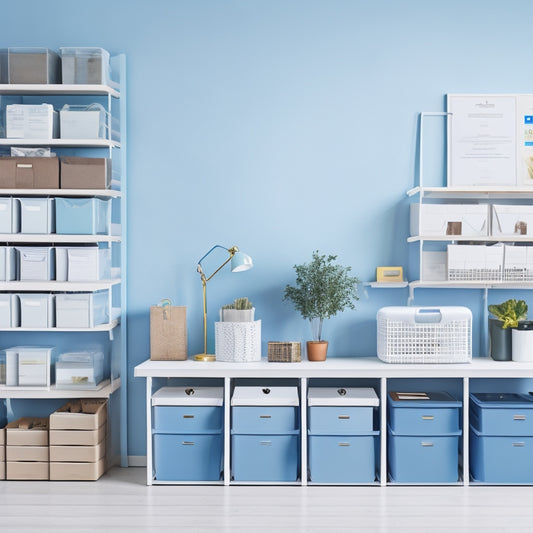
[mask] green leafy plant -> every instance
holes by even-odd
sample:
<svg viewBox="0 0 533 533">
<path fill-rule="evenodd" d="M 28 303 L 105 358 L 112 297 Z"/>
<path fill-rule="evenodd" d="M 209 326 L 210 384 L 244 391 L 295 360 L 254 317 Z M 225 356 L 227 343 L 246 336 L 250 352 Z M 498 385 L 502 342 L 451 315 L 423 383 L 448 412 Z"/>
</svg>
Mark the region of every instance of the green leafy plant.
<svg viewBox="0 0 533 533">
<path fill-rule="evenodd" d="M 247 297 L 242 297 L 234 300 L 235 301 L 231 304 L 224 305 L 222 308 L 223 309 L 248 310 L 253 308 L 253 304 L 249 300 Z"/>
<path fill-rule="evenodd" d="M 335 263 L 337 255 L 320 255 L 318 250 L 313 252 L 311 262 L 293 266 L 296 273 L 296 286 L 286 285 L 283 300 L 291 300 L 304 319 L 318 322 L 314 335 L 315 339 L 321 341 L 321 333 L 323 320 L 347 309 L 355 309 L 355 303 L 359 298 L 357 294 L 358 278 L 350 275 L 351 267 L 345 267 Z"/>
<path fill-rule="evenodd" d="M 517 327 L 520 320 L 525 320 L 527 317 L 528 306 L 524 300 L 510 299 L 500 304 L 488 306 L 488 310 L 498 319 L 503 322 L 502 328 L 504 329 Z"/>
</svg>

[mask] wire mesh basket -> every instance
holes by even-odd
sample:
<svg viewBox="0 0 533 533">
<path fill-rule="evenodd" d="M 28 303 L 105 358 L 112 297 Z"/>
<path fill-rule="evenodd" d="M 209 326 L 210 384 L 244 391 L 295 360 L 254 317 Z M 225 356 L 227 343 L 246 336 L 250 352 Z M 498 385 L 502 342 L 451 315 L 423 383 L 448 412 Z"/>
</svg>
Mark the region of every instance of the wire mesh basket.
<svg viewBox="0 0 533 533">
<path fill-rule="evenodd" d="M 397 306 L 381 308 L 377 314 L 377 353 L 380 360 L 389 363 L 466 363 L 472 360 L 472 313 L 467 307 L 449 306 L 438 308 Z"/>
</svg>

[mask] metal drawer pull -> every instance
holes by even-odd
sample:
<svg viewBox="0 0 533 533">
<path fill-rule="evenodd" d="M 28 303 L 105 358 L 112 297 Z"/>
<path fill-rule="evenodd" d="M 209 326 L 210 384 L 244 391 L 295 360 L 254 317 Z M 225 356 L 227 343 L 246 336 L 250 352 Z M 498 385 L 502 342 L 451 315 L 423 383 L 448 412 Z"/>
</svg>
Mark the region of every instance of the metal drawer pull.
<svg viewBox="0 0 533 533">
<path fill-rule="evenodd" d="M 341 442 L 337 444 L 339 445 L 337 446 L 350 446 L 350 443 L 343 442 Z"/>
<path fill-rule="evenodd" d="M 426 447 L 432 447 L 434 446 L 433 442 L 421 442 L 421 446 Z"/>
<path fill-rule="evenodd" d="M 525 442 L 513 442 L 512 445 L 514 447 L 523 447 L 525 446 Z"/>
<path fill-rule="evenodd" d="M 270 419 L 271 417 L 271 415 L 260 415 L 259 418 Z"/>
<path fill-rule="evenodd" d="M 196 443 L 188 441 L 184 441 L 183 440 L 182 445 L 193 445 Z"/>
<path fill-rule="evenodd" d="M 350 419 L 350 416 L 348 415 L 339 415 L 338 418 L 341 419 Z"/>
<path fill-rule="evenodd" d="M 260 445 L 269 446 L 272 444 L 272 441 L 260 441 Z"/>
<path fill-rule="evenodd" d="M 421 419 L 426 420 L 434 420 L 434 416 L 430 415 L 425 415 L 421 417 L 423 418 Z"/>
<path fill-rule="evenodd" d="M 191 419 L 194 418 L 194 415 L 183 415 L 183 418 L 187 419 Z"/>
<path fill-rule="evenodd" d="M 513 418 L 515 420 L 526 420 L 526 415 L 514 415 Z"/>
</svg>

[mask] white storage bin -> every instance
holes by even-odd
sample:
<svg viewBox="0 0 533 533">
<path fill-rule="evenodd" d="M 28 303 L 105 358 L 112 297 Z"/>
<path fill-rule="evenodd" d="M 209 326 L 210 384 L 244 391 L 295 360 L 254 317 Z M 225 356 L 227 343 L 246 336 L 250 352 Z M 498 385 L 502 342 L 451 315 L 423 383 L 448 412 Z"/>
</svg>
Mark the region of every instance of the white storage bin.
<svg viewBox="0 0 533 533">
<path fill-rule="evenodd" d="M 55 310 L 54 306 L 55 300 L 55 296 L 50 294 L 33 294 L 19 293 L 21 316 L 21 328 L 37 329 L 50 328 L 55 326 Z"/>
<path fill-rule="evenodd" d="M 0 200 L 0 233 L 5 234 L 17 233 L 20 232 L 20 203 L 17 199 L 10 197 L 2 197 Z"/>
<path fill-rule="evenodd" d="M 17 252 L 15 248 L 10 246 L 0 246 L 0 281 L 12 281 L 17 279 Z"/>
<path fill-rule="evenodd" d="M 86 247 L 75 247 L 67 249 L 68 274 L 68 281 L 91 281 L 107 279 L 111 278 L 111 248 L 100 248 L 97 246 L 88 246 Z"/>
<path fill-rule="evenodd" d="M 470 362 L 472 357 L 472 314 L 469 308 L 456 306 L 438 307 L 440 308 L 392 306 L 381 308 L 377 314 L 377 350 L 379 359 L 388 363 L 463 363 Z"/>
<path fill-rule="evenodd" d="M 498 281 L 502 279 L 504 256 L 504 246 L 500 244 L 490 246 L 480 245 L 453 245 L 449 244 L 447 248 L 448 256 L 448 281 Z"/>
<path fill-rule="evenodd" d="M 110 57 L 108 52 L 104 48 L 74 47 L 61 47 L 60 51 L 62 67 L 62 82 L 65 84 L 99 84 L 110 85 L 111 81 L 110 74 Z"/>
<path fill-rule="evenodd" d="M 22 281 L 28 281 L 32 280 L 45 281 L 53 280 L 55 275 L 55 252 L 53 247 L 17 247 L 18 257 L 19 279 Z"/>
<path fill-rule="evenodd" d="M 533 235 L 533 205 L 492 205 L 492 220 L 491 227 L 493 236 L 505 236 L 528 235 Z"/>
<path fill-rule="evenodd" d="M 87 106 L 73 106 L 65 105 L 60 111 L 60 137 L 63 139 L 91 139 L 106 138 L 106 114 L 105 110 L 101 104 L 91 104 Z"/>
<path fill-rule="evenodd" d="M 20 303 L 18 295 L 6 293 L 0 293 L 0 328 L 5 329 L 19 327 L 20 325 Z"/>
<path fill-rule="evenodd" d="M 109 290 L 104 290 L 88 293 L 68 293 L 56 295 L 56 324 L 58 328 L 92 328 L 98 325 L 108 323 L 110 318 L 109 301 Z"/>
<path fill-rule="evenodd" d="M 21 232 L 27 234 L 50 234 L 55 232 L 55 221 L 54 198 L 21 198 L 14 201 L 20 201 L 21 221 Z"/>
<path fill-rule="evenodd" d="M 452 235 L 475 236 L 486 236 L 489 232 L 489 206 L 486 204 L 425 204 L 413 203 L 410 207 L 410 232 L 412 236 L 424 235 L 425 236 L 441 236 Z M 420 219 L 423 227 L 419 228 Z"/>
<path fill-rule="evenodd" d="M 217 361 L 230 362 L 252 362 L 261 360 L 261 320 L 251 322 L 215 322 L 215 352 Z"/>
<path fill-rule="evenodd" d="M 504 256 L 503 279 L 505 281 L 522 281 L 529 282 L 533 281 L 533 246 L 518 246 L 504 245 Z"/>
<path fill-rule="evenodd" d="M 94 389 L 103 380 L 104 372 L 104 354 L 100 351 L 85 351 L 60 354 L 55 366 L 56 387 L 60 389 Z"/>
<path fill-rule="evenodd" d="M 18 347 L 18 385 L 23 386 L 50 387 L 50 376 L 51 358 L 53 347 Z"/>
<path fill-rule="evenodd" d="M 46 139 L 57 138 L 59 134 L 57 113 L 50 104 L 30 105 L 32 104 L 11 104 L 6 106 L 6 137 L 14 139 L 18 138 L 25 139 Z"/>
</svg>

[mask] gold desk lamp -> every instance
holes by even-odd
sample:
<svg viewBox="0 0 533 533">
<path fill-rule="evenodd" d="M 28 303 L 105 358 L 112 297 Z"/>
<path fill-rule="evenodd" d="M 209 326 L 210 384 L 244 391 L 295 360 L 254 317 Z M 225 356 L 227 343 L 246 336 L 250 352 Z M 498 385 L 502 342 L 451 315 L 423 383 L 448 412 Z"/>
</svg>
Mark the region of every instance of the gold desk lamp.
<svg viewBox="0 0 533 533">
<path fill-rule="evenodd" d="M 215 245 L 198 261 L 197 270 L 201 277 L 203 292 L 203 307 L 204 349 L 203 353 L 194 355 L 194 360 L 199 361 L 216 361 L 215 354 L 207 354 L 207 313 L 206 290 L 207 282 L 211 280 L 225 265 L 231 261 L 231 272 L 241 272 L 249 269 L 253 267 L 253 262 L 251 257 L 244 253 L 239 251 L 236 245 L 228 249 L 220 245 Z M 204 274 L 201 264 L 204 259 L 217 248 L 221 248 L 226 250 L 229 254 L 228 259 L 221 265 L 208 277 Z"/>
</svg>

